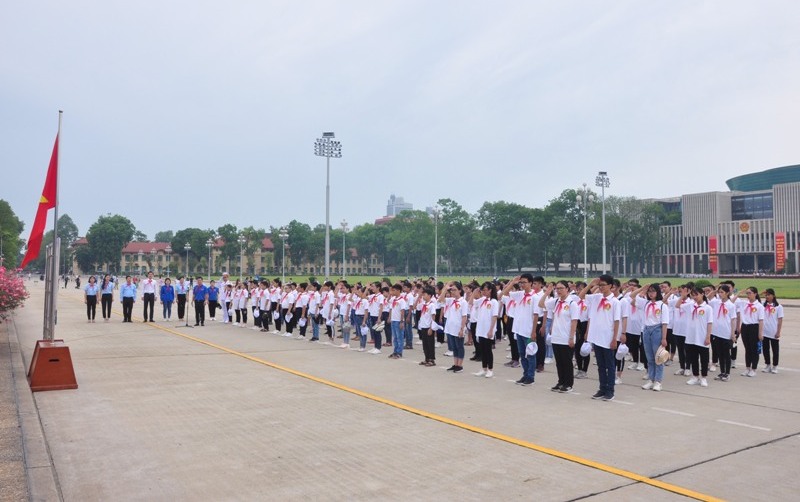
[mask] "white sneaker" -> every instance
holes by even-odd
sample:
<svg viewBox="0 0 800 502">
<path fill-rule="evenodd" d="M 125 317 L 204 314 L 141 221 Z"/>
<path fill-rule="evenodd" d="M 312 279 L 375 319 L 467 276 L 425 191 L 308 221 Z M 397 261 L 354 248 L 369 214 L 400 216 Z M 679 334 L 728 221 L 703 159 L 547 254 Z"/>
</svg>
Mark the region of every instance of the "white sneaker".
<svg viewBox="0 0 800 502">
<path fill-rule="evenodd" d="M 750 372 L 748 368 L 746 371 L 745 369 L 745 371 L 741 373 L 741 377 L 742 376 L 748 377 Z"/>
<path fill-rule="evenodd" d="M 662 390 L 662 386 L 661 382 L 654 382 L 652 390 L 655 391 L 659 392 Z"/>
<path fill-rule="evenodd" d="M 359 347 L 357 350 L 359 352 L 363 352 L 367 349 Z"/>
<path fill-rule="evenodd" d="M 277 330 L 273 330 L 272 333 L 273 334 L 279 334 L 279 330 L 275 329 Z"/>
<path fill-rule="evenodd" d="M 778 367 L 776 366 L 772 366 L 770 372 L 770 373 L 774 374 L 778 374 Z"/>
<path fill-rule="evenodd" d="M 297 334 L 294 338 L 298 340 L 301 340 L 305 338 L 304 336 Z"/>
<path fill-rule="evenodd" d="M 616 377 L 615 380 L 615 385 L 620 385 L 622 383 L 622 379 L 620 377 Z"/>
<path fill-rule="evenodd" d="M 235 326 L 239 326 L 239 323 L 237 322 L 233 322 L 232 325 Z"/>
<path fill-rule="evenodd" d="M 763 374 L 764 373 L 770 373 L 772 368 L 769 364 L 762 369 Z"/>
<path fill-rule="evenodd" d="M 675 369 L 674 375 L 681 375 L 681 377 L 684 373 L 684 370 L 682 369 L 677 369 L 676 371 Z"/>
<path fill-rule="evenodd" d="M 711 364 L 708 369 L 709 372 L 716 372 L 717 370 L 717 366 L 715 364 Z"/>
<path fill-rule="evenodd" d="M 256 326 L 254 326 L 249 329 L 256 330 L 261 329 Z"/>
<path fill-rule="evenodd" d="M 511 354 L 507 354 L 506 357 L 506 359 L 511 359 L 512 357 L 512 355 Z"/>
<path fill-rule="evenodd" d="M 649 375 L 650 374 L 646 373 L 642 376 L 642 380 L 649 380 Z"/>
<path fill-rule="evenodd" d="M 693 377 L 686 382 L 687 385 L 696 385 L 700 382 L 699 378 L 693 376 Z"/>
<path fill-rule="evenodd" d="M 549 357 L 546 357 L 544 361 L 545 364 L 551 364 L 553 361 L 553 359 Z"/>
<path fill-rule="evenodd" d="M 374 348 L 368 351 L 368 353 L 373 354 L 379 353 L 380 351 L 378 349 Z"/>
<path fill-rule="evenodd" d="M 654 384 L 654 382 L 649 380 L 644 384 L 642 385 L 642 389 L 645 390 L 650 390 L 653 388 Z"/>
<path fill-rule="evenodd" d="M 285 333 L 281 336 L 286 337 L 292 337 L 292 334 L 290 333 Z"/>
<path fill-rule="evenodd" d="M 484 370 L 480 370 L 479 372 L 473 373 L 473 375 L 478 377 L 482 377 L 486 375 L 486 371 Z"/>
<path fill-rule="evenodd" d="M 423 342 L 420 340 L 416 340 L 415 343 L 417 345 L 421 345 Z"/>
<path fill-rule="evenodd" d="M 492 370 L 488 370 L 485 374 L 485 378 L 492 378 L 493 376 L 493 372 Z"/>
<path fill-rule="evenodd" d="M 749 371 L 747 376 L 750 377 L 755 377 L 756 375 L 755 371 L 751 369 Z"/>
<path fill-rule="evenodd" d="M 700 386 L 703 387 L 708 387 L 708 383 L 706 379 L 707 378 L 701 378 L 700 381 Z"/>
<path fill-rule="evenodd" d="M 692 376 L 692 374 L 691 369 L 689 369 L 687 368 L 684 372 L 684 376 Z"/>
<path fill-rule="evenodd" d="M 636 363 L 632 363 L 627 366 L 627 369 L 634 370 L 636 369 L 637 365 Z"/>
<path fill-rule="evenodd" d="M 453 356 L 453 352 L 451 351 L 446 351 L 444 354 L 444 356 Z"/>
<path fill-rule="evenodd" d="M 731 363 L 731 368 L 734 369 L 736 368 L 736 363 L 737 362 L 733 361 Z"/>
<path fill-rule="evenodd" d="M 216 321 L 216 319 L 212 317 L 210 320 L 212 321 Z"/>
<path fill-rule="evenodd" d="M 343 343 L 338 347 L 345 349 L 349 348 L 350 347 L 349 344 Z"/>
<path fill-rule="evenodd" d="M 644 364 L 642 363 L 638 363 L 635 369 L 637 371 L 643 371 L 645 368 Z"/>
<path fill-rule="evenodd" d="M 438 342 L 435 342 L 435 348 L 437 348 L 441 347 L 442 344 Z"/>
</svg>

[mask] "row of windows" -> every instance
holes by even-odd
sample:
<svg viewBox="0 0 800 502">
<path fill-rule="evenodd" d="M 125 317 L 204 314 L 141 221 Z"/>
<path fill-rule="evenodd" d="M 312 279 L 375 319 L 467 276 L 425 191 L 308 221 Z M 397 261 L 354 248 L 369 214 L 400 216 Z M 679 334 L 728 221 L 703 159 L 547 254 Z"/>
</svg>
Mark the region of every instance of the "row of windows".
<svg viewBox="0 0 800 502">
<path fill-rule="evenodd" d="M 773 197 L 772 193 L 765 193 L 763 194 L 753 194 L 734 196 L 731 199 L 731 204 L 732 220 L 735 221 L 755 219 L 773 219 Z"/>
</svg>

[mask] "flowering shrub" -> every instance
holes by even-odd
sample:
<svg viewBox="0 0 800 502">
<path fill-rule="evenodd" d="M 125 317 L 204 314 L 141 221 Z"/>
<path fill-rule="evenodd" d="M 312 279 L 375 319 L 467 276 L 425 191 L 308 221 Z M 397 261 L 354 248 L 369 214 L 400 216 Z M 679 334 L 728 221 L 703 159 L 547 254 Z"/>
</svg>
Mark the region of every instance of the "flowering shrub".
<svg viewBox="0 0 800 502">
<path fill-rule="evenodd" d="M 0 319 L 5 319 L 15 308 L 23 306 L 24 300 L 30 296 L 23 284 L 23 280 L 12 273 L 7 271 L 4 267 L 0 266 Z"/>
</svg>

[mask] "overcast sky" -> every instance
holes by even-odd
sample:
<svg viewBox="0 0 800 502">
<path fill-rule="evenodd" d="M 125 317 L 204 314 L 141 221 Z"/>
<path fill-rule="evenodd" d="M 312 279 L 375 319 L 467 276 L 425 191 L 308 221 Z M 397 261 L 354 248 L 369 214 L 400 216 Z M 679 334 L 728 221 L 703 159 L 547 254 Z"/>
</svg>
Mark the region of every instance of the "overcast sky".
<svg viewBox="0 0 800 502">
<path fill-rule="evenodd" d="M 58 109 L 63 109 L 60 212 L 71 215 L 82 236 L 101 213 L 123 214 L 152 239 L 156 231 L 189 227 L 214 228 L 226 223 L 267 228 L 296 219 L 314 225 L 325 222 L 325 158 L 314 157 L 314 140 L 330 130 L 343 144 L 343 158 L 331 160 L 331 224 L 347 219 L 352 226 L 381 217 L 392 192 L 421 209 L 446 196 L 474 213 L 484 201 L 506 200 L 539 208 L 566 188 L 593 183 L 597 171 L 607 170 L 612 182 L 607 194 L 659 197 L 726 189 L 725 180 L 734 176 L 800 162 L 800 29 L 800 2 L 759 0 L 567 1 L 190 1 L 68 1 L 2 2 L 0 14 L 0 192 L 30 231 L 57 128 Z"/>
</svg>

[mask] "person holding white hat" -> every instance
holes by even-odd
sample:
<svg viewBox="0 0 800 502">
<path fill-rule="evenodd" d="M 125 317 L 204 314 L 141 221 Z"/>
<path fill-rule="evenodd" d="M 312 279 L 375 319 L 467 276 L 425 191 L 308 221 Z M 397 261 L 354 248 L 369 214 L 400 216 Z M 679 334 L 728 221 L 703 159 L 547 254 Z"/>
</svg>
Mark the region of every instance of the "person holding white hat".
<svg viewBox="0 0 800 502">
<path fill-rule="evenodd" d="M 436 301 L 433 299 L 435 292 L 434 286 L 427 285 L 422 288 L 421 298 L 422 302 L 421 313 L 418 325 L 418 333 L 421 338 L 423 343 L 424 361 L 420 362 L 420 365 L 431 367 L 436 365 L 435 358 L 435 350 L 436 334 L 433 328 L 433 317 L 436 313 Z"/>
<path fill-rule="evenodd" d="M 711 341 L 711 334 L 713 322 L 713 314 L 711 308 L 707 303 L 705 295 L 701 289 L 693 286 L 690 290 L 683 289 L 675 308 L 682 311 L 687 320 L 686 345 L 686 354 L 687 362 L 690 366 L 693 376 L 687 381 L 687 385 L 699 385 L 703 387 L 708 387 L 707 377 L 709 362 L 709 348 Z M 690 303 L 686 301 L 689 295 L 695 303 Z"/>
<path fill-rule="evenodd" d="M 667 348 L 667 330 L 669 322 L 669 308 L 663 301 L 660 285 L 656 283 L 641 287 L 631 295 L 630 302 L 635 302 L 638 310 L 643 314 L 643 333 L 641 339 L 647 361 L 648 381 L 642 385 L 642 389 L 647 390 L 661 391 L 664 369 L 663 363 L 659 364 L 655 357 L 659 347 Z M 642 297 L 646 294 L 647 298 Z"/>
<path fill-rule="evenodd" d="M 481 297 L 474 301 L 476 343 L 479 345 L 479 352 L 482 364 L 482 369 L 473 375 L 488 378 L 493 378 L 493 346 L 498 313 L 499 313 L 499 304 L 497 300 L 497 292 L 495 286 L 492 282 L 487 281 L 482 284 L 480 288 Z"/>
</svg>

